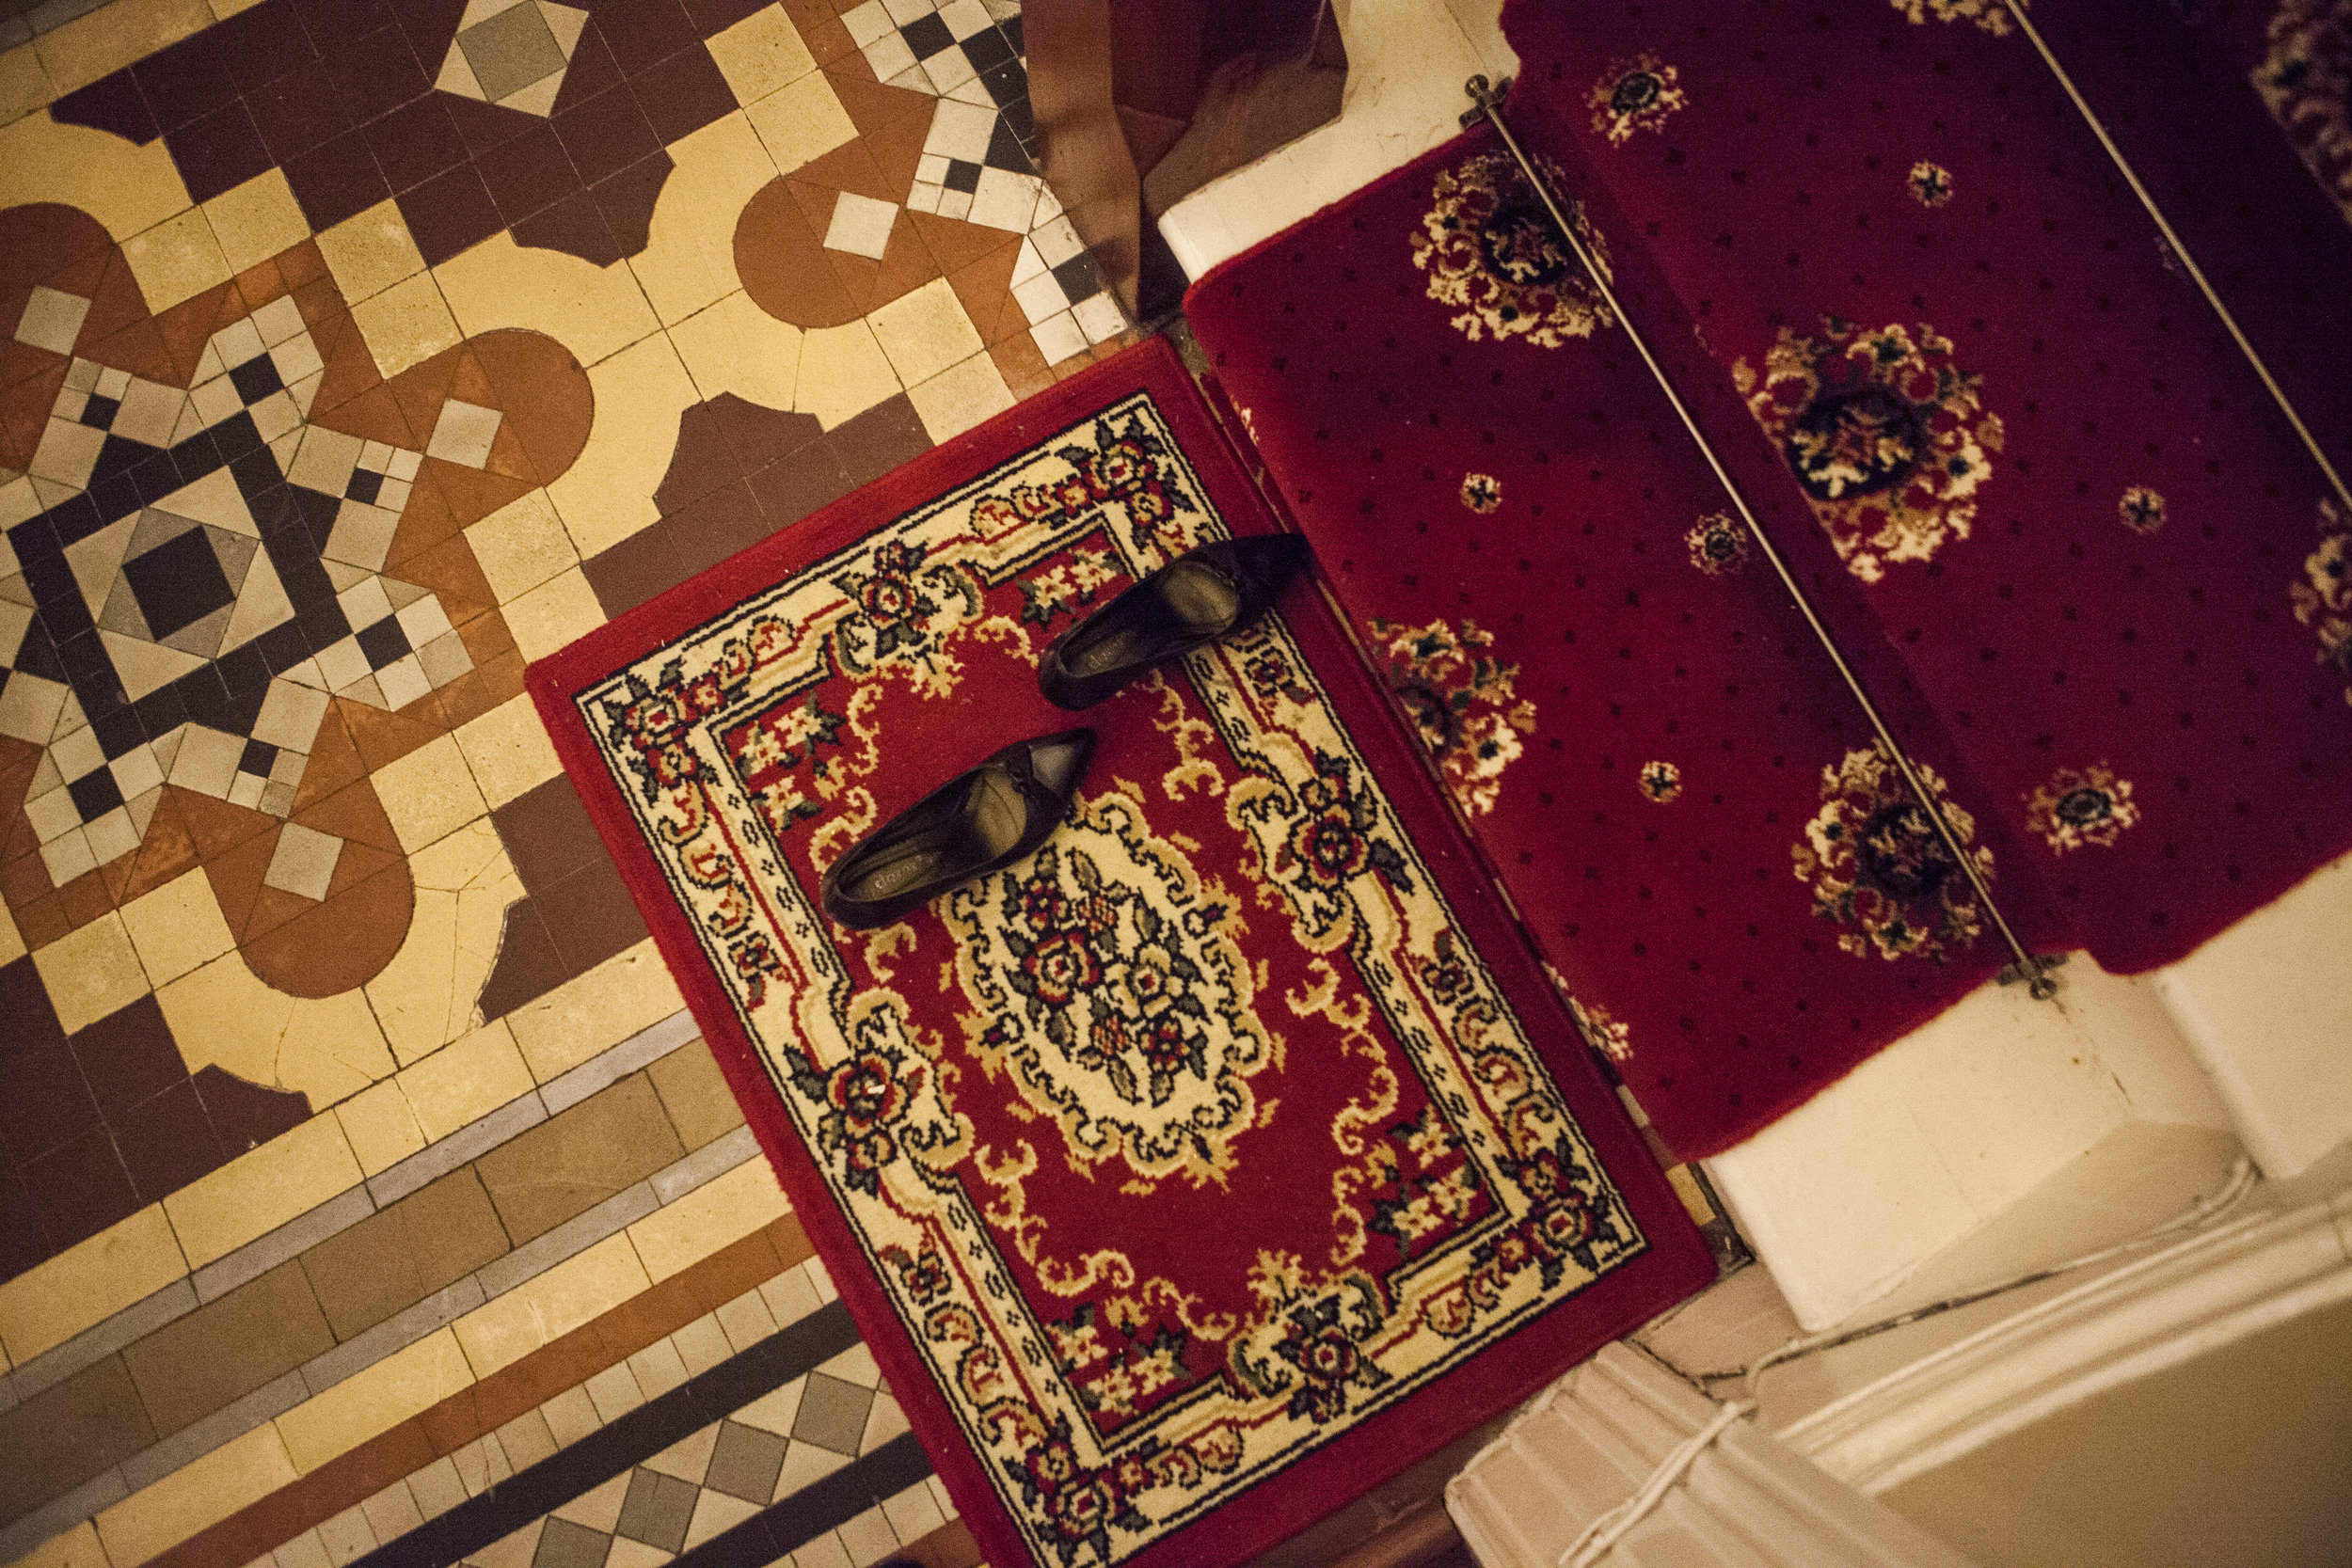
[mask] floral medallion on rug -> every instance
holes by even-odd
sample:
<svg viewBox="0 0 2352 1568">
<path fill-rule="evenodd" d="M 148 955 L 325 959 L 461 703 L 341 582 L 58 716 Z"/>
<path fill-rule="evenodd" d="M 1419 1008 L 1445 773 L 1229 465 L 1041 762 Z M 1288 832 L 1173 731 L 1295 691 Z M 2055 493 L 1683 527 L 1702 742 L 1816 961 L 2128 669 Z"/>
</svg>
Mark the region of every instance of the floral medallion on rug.
<svg viewBox="0 0 2352 1568">
<path fill-rule="evenodd" d="M 1264 1548 L 1535 1388 L 1588 1351 L 1713 1277 L 1707 1252 L 1605 1088 L 1345 641 L 1303 581 L 1257 629 L 1161 670 L 1086 714 L 1099 745 L 1065 820 L 1037 853 L 868 934 L 834 927 L 816 901 L 823 870 L 870 831 L 1007 741 L 1071 723 L 1037 692 L 1036 661 L 1052 638 L 1182 550 L 1267 522 L 1171 353 L 1155 342 L 1070 381 L 533 669 L 531 684 L 560 747 L 834 1275 L 993 1562 L 1230 1561 Z"/>
</svg>

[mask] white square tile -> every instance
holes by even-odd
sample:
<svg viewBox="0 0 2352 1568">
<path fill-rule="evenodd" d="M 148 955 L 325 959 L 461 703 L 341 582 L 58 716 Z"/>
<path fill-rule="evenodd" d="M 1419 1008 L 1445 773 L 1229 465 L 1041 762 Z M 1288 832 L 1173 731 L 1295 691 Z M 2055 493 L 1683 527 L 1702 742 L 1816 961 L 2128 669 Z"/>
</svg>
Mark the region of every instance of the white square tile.
<svg viewBox="0 0 2352 1568">
<path fill-rule="evenodd" d="M 1047 266 L 1032 239 L 1024 238 L 1010 279 L 1011 286 L 1017 286 L 1047 270 Z"/>
<path fill-rule="evenodd" d="M 1015 284 L 1012 289 L 1013 297 L 1022 308 L 1028 323 L 1034 327 L 1057 314 L 1070 309 L 1070 302 L 1056 277 L 1051 272 L 1040 272 L 1025 281 Z"/>
<path fill-rule="evenodd" d="M 871 1507 L 845 1522 L 836 1529 L 853 1568 L 866 1568 L 891 1555 L 899 1543 L 881 1507 Z"/>
<path fill-rule="evenodd" d="M 77 358 L 70 363 L 63 385 L 68 389 L 87 392 L 94 390 L 101 372 L 101 367 L 91 360 Z"/>
<path fill-rule="evenodd" d="M 589 1379 L 583 1386 L 599 1418 L 606 1425 L 644 1403 L 644 1397 L 628 1364 L 624 1361 Z"/>
<path fill-rule="evenodd" d="M 917 182 L 911 186 L 904 204 L 910 211 L 937 214 L 945 189 L 939 184 Z"/>
<path fill-rule="evenodd" d="M 289 392 L 281 390 L 250 406 L 248 411 L 262 440 L 272 442 L 301 425 L 303 417 Z"/>
<path fill-rule="evenodd" d="M 574 1387 L 541 1405 L 540 1411 L 559 1447 L 567 1448 L 600 1428 L 602 1423 L 585 1388 Z"/>
<path fill-rule="evenodd" d="M 1116 337 L 1125 330 L 1127 324 L 1114 295 L 1105 290 L 1079 302 L 1073 309 L 1073 316 L 1091 345 Z"/>
<path fill-rule="evenodd" d="M 894 31 L 896 26 L 881 0 L 865 0 L 862 4 L 841 14 L 840 20 L 855 44 L 862 49 L 885 34 Z"/>
<path fill-rule="evenodd" d="M 344 499 L 338 509 L 336 520 L 321 554 L 328 560 L 364 568 L 372 572 L 381 570 L 400 520 L 398 513 L 353 499 Z M 372 624 L 354 620 L 355 626 Z"/>
<path fill-rule="evenodd" d="M 405 481 L 413 481 L 420 469 L 422 456 L 421 452 L 394 448 L 389 471 L 393 478 Z"/>
<path fill-rule="evenodd" d="M 782 1437 L 790 1435 L 806 1386 L 805 1376 L 797 1378 L 739 1408 L 729 1418 Z"/>
<path fill-rule="evenodd" d="M 946 1521 L 927 1486 L 919 1481 L 893 1497 L 882 1500 L 882 1510 L 901 1544 L 911 1544 L 944 1526 Z"/>
<path fill-rule="evenodd" d="M 915 57 L 901 35 L 894 29 L 862 47 L 861 52 L 879 79 L 887 82 L 910 70 L 916 64 Z"/>
<path fill-rule="evenodd" d="M 249 317 L 221 329 L 212 336 L 211 346 L 218 353 L 223 370 L 234 370 L 263 354 L 264 345 L 258 327 Z"/>
<path fill-rule="evenodd" d="M 389 1543 L 421 1527 L 425 1518 L 405 1481 L 397 1481 L 361 1503 L 361 1509 L 380 1542 Z"/>
<path fill-rule="evenodd" d="M 289 481 L 330 497 L 342 497 L 364 447 L 360 438 L 316 425 L 309 426 L 286 475 Z"/>
<path fill-rule="evenodd" d="M 341 1568 L 376 1548 L 379 1544 L 362 1510 L 355 1505 L 318 1526 L 318 1533 L 326 1547 L 329 1561 Z"/>
<path fill-rule="evenodd" d="M 948 4 L 942 6 L 938 13 L 953 37 L 960 42 L 993 25 L 986 8 L 977 0 L 949 0 Z"/>
<path fill-rule="evenodd" d="M 338 596 L 338 603 L 355 632 L 368 628 L 393 612 L 381 578 L 371 575 Z"/>
<path fill-rule="evenodd" d="M 794 1551 L 790 1560 L 793 1568 L 852 1568 L 851 1560 L 836 1532 L 829 1530 L 805 1543 Z"/>
<path fill-rule="evenodd" d="M 129 372 L 117 368 L 102 367 L 94 389 L 98 395 L 119 401 L 127 389 L 131 378 Z"/>
<path fill-rule="evenodd" d="M 923 149 L 927 152 L 974 163 L 984 161 L 996 119 L 995 111 L 955 101 L 944 101 L 937 105 Z"/>
<path fill-rule="evenodd" d="M 880 1369 L 869 1349 L 861 1341 L 821 1363 L 817 1370 L 830 1376 L 871 1389 L 877 1386 L 882 1379 Z"/>
<path fill-rule="evenodd" d="M 134 378 L 111 428 L 115 434 L 153 446 L 172 445 L 171 436 L 186 401 L 186 392 L 152 382 Z"/>
<path fill-rule="evenodd" d="M 355 637 L 345 637 L 316 657 L 316 663 L 328 690 L 341 693 L 366 677 L 370 673 L 368 662 Z"/>
<path fill-rule="evenodd" d="M 777 1327 L 787 1327 L 820 1308 L 824 1304 L 805 1273 L 800 1267 L 787 1271 L 758 1287 L 758 1293 Z"/>
<path fill-rule="evenodd" d="M 250 319 L 263 345 L 273 348 L 306 331 L 304 320 L 293 296 L 289 294 L 279 297 L 254 313 Z"/>
<path fill-rule="evenodd" d="M 920 157 L 914 178 L 917 182 L 933 184 L 944 184 L 947 174 L 948 159 L 940 154 L 927 152 Z"/>
<path fill-rule="evenodd" d="M 822 243 L 828 248 L 879 260 L 884 255 L 898 210 L 895 205 L 845 190 L 838 195 L 829 227 Z"/>
<path fill-rule="evenodd" d="M 922 68 L 939 92 L 943 95 L 966 83 L 977 79 L 977 73 L 961 48 L 950 47 L 937 53 L 921 62 Z"/>
<path fill-rule="evenodd" d="M 92 302 L 88 298 L 66 293 L 44 286 L 35 286 L 13 336 L 20 341 L 61 355 L 72 355 L 79 332 Z"/>
<path fill-rule="evenodd" d="M 81 821 L 79 812 L 67 790 L 59 784 L 26 802 L 24 807 L 28 820 L 35 829 L 38 842 L 46 844 L 78 829 Z"/>
<path fill-rule="evenodd" d="M 993 110 L 996 106 L 981 79 L 977 77 L 959 86 L 948 96 L 956 101 Z"/>
<path fill-rule="evenodd" d="M 85 826 L 84 831 L 92 857 L 97 863 L 104 864 L 135 850 L 138 847 L 139 832 L 124 807 L 116 807 Z"/>
<path fill-rule="evenodd" d="M 164 782 L 164 775 L 151 746 L 141 745 L 107 764 L 125 800 L 134 799 Z"/>
<path fill-rule="evenodd" d="M 234 775 L 227 798 L 230 803 L 260 811 L 262 798 L 269 787 L 268 782 L 259 776 L 240 771 Z"/>
<path fill-rule="evenodd" d="M 311 1528 L 277 1548 L 268 1560 L 274 1561 L 278 1568 L 333 1568 L 317 1528 Z M 260 1568 L 258 1561 L 250 1568 Z"/>
<path fill-rule="evenodd" d="M 72 783 L 104 766 L 106 759 L 94 729 L 85 725 L 56 738 L 53 745 L 53 755 L 65 780 Z"/>
<path fill-rule="evenodd" d="M 883 0 L 884 8 L 895 24 L 902 26 L 934 11 L 936 8 L 931 0 Z"/>
<path fill-rule="evenodd" d="M 208 427 L 234 416 L 243 408 L 242 399 L 227 376 L 222 374 L 201 383 L 191 393 L 193 406 Z"/>
<path fill-rule="evenodd" d="M 406 1481 L 421 1512 L 427 1518 L 437 1517 L 466 1500 L 467 1494 L 453 1465 L 446 1455 L 422 1469 L 412 1473 Z"/>
<path fill-rule="evenodd" d="M 244 741 L 203 725 L 187 725 L 170 770 L 171 784 L 219 798 L 227 798 L 244 746 Z"/>
<path fill-rule="evenodd" d="M 53 418 L 48 421 L 42 438 L 27 468 L 31 475 L 79 490 L 86 486 L 105 436 L 103 432 L 87 426 Z"/>
<path fill-rule="evenodd" d="M 980 174 L 968 221 L 1018 233 L 1028 232 L 1042 182 L 1033 175 L 1021 175 L 985 166 Z"/>
<path fill-rule="evenodd" d="M 427 455 L 478 468 L 485 466 L 503 416 L 499 412 L 453 399 L 445 402 L 427 449 Z"/>
<path fill-rule="evenodd" d="M 278 748 L 306 753 L 316 736 L 318 726 L 329 701 L 326 693 L 284 679 L 272 680 L 253 729 L 254 737 Z"/>
<path fill-rule="evenodd" d="M 1057 216 L 1039 225 L 1028 236 L 1029 243 L 1034 244 L 1041 261 L 1046 267 L 1057 266 L 1085 248 L 1084 244 L 1067 216 Z"/>
<path fill-rule="evenodd" d="M 291 387 L 324 370 L 324 361 L 310 335 L 302 332 L 272 347 L 270 356 L 281 379 Z"/>
<path fill-rule="evenodd" d="M 42 844 L 40 851 L 53 884 L 59 887 L 95 868 L 98 863 L 83 832 L 78 828 Z"/>
<path fill-rule="evenodd" d="M 52 418 L 72 422 L 80 422 L 95 389 L 79 390 L 70 388 L 62 388 L 52 404 Z"/>
<path fill-rule="evenodd" d="M 943 190 L 938 198 L 936 212 L 939 216 L 961 219 L 967 217 L 972 202 L 972 196 L 968 193 L 951 190 Z"/>
<path fill-rule="evenodd" d="M 387 444 L 372 439 L 363 441 L 358 461 L 359 466 L 379 474 L 388 472 L 396 450 Z"/>
<path fill-rule="evenodd" d="M 424 673 L 417 655 L 412 653 L 375 672 L 375 677 L 387 708 L 396 711 L 428 694 L 433 689 L 432 683 Z"/>
<path fill-rule="evenodd" d="M 1047 365 L 1054 366 L 1087 349 L 1085 334 L 1069 313 L 1063 312 L 1031 327 L 1032 336 Z"/>
<path fill-rule="evenodd" d="M 396 618 L 412 648 L 421 648 L 453 629 L 437 594 L 429 593 L 399 610 Z"/>
<path fill-rule="evenodd" d="M 678 1328 L 671 1337 L 690 1374 L 696 1376 L 730 1359 L 736 1352 L 715 1314 L 707 1314 Z"/>
</svg>

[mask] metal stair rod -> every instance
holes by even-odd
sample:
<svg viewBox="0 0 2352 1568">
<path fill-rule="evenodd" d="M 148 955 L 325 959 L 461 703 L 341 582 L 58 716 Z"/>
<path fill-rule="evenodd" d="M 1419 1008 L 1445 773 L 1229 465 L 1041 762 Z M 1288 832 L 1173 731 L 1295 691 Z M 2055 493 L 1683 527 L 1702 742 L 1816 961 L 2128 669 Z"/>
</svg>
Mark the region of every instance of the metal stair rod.
<svg viewBox="0 0 2352 1568">
<path fill-rule="evenodd" d="M 2001 974 L 2003 983 L 2024 979 L 2032 997 L 2044 1000 L 2055 997 L 2058 982 L 2050 971 L 2059 959 L 2031 955 L 2003 914 L 1975 860 L 1961 842 L 1904 747 L 1899 742 L 1783 557 L 1774 546 L 1651 350 L 1618 301 L 1606 277 L 1547 180 L 1531 160 L 1498 111 L 1511 79 L 1497 87 L 1482 74 L 1470 77 L 1465 88 L 1476 107 L 1461 116 L 1466 126 L 1483 118 L 1489 122 L 1542 202 L 1585 275 L 1642 359 L 1871 726 L 1881 748 L 1894 764 L 1947 852 L 1953 857 L 2014 959 Z"/>
</svg>

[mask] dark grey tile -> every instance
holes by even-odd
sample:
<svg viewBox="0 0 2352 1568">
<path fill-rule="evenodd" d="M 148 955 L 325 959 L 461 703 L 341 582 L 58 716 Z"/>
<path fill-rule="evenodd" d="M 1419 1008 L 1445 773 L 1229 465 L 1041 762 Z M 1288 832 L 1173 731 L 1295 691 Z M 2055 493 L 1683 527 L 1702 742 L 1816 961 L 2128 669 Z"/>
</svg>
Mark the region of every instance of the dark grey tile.
<svg viewBox="0 0 2352 1568">
<path fill-rule="evenodd" d="M 641 1467 L 634 1472 L 616 1525 L 616 1533 L 673 1554 L 681 1549 L 701 1489 L 682 1480 Z"/>
<path fill-rule="evenodd" d="M 810 1442 L 837 1453 L 854 1457 L 858 1451 L 873 1396 L 871 1390 L 820 1372 L 810 1372 L 794 1422 L 793 1440 Z"/>
<path fill-rule="evenodd" d="M 784 1438 L 730 1420 L 722 1423 L 704 1481 L 705 1486 L 764 1507 L 772 1496 L 788 1444 Z"/>
</svg>

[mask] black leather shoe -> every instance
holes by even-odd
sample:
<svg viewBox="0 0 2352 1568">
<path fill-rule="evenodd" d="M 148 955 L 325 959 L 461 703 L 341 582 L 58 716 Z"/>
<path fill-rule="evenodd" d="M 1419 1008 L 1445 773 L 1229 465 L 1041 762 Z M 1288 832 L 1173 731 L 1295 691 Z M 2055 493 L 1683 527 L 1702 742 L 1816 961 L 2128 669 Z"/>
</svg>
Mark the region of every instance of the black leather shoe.
<svg viewBox="0 0 2352 1568">
<path fill-rule="evenodd" d="M 820 903 L 827 916 L 852 929 L 868 929 L 890 924 L 960 883 L 1014 863 L 1038 848 L 1060 820 L 1094 748 L 1095 731 L 1079 728 L 1016 742 L 934 791 L 852 847 L 826 872 L 820 886 Z"/>
<path fill-rule="evenodd" d="M 1301 535 L 1277 532 L 1216 543 L 1187 552 L 1128 589 L 1097 612 L 1063 633 L 1047 649 L 1040 664 L 1040 686 L 1045 697 L 1066 710 L 1079 711 L 1104 700 L 1150 667 L 1221 638 L 1256 619 L 1271 606 L 1287 581 L 1311 559 L 1311 549 Z"/>
</svg>

